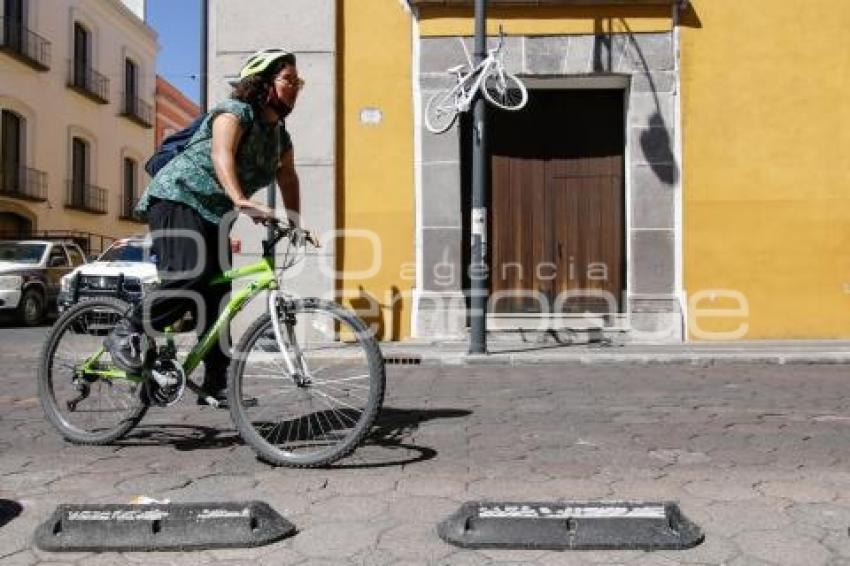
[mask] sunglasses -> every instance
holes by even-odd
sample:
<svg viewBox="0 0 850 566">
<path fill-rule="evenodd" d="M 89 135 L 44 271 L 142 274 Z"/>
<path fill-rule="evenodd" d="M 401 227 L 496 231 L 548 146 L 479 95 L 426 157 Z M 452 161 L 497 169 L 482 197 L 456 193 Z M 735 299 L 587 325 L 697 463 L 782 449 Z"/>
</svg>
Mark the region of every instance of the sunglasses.
<svg viewBox="0 0 850 566">
<path fill-rule="evenodd" d="M 274 79 L 275 82 L 281 82 L 286 84 L 299 90 L 303 89 L 306 83 L 304 80 L 298 77 L 293 78 L 289 77 L 285 77 L 279 76 Z"/>
</svg>

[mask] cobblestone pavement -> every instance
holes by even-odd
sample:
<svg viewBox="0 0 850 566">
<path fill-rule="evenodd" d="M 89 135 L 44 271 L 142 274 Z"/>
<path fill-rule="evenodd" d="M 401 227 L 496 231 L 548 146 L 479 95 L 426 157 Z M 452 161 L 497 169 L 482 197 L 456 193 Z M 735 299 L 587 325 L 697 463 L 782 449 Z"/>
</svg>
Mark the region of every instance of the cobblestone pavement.
<svg viewBox="0 0 850 566">
<path fill-rule="evenodd" d="M 46 330 L 0 330 L 0 498 L 20 501 L 25 512 L 0 528 L 1 565 L 220 564 L 536 564 L 625 564 L 629 565 L 718 564 L 737 566 L 780 564 L 807 566 L 850 564 L 850 403 L 846 394 L 850 375 L 842 366 L 634 366 L 576 366 L 517 368 L 427 368 L 390 370 L 385 414 L 369 443 L 332 470 L 279 470 L 260 463 L 234 433 L 225 412 L 197 408 L 187 400 L 170 410 L 155 410 L 126 441 L 111 447 L 78 447 L 65 444 L 45 423 L 36 396 L 36 353 Z M 705 529 L 706 542 L 688 551 L 624 552 L 463 551 L 444 543 L 435 535 L 435 525 L 467 499 L 504 500 L 677 500 L 688 517 Z M 32 532 L 60 502 L 124 502 L 139 494 L 179 501 L 262 499 L 299 527 L 296 537 L 260 549 L 208 551 L 191 553 L 48 554 L 32 547 Z"/>
</svg>

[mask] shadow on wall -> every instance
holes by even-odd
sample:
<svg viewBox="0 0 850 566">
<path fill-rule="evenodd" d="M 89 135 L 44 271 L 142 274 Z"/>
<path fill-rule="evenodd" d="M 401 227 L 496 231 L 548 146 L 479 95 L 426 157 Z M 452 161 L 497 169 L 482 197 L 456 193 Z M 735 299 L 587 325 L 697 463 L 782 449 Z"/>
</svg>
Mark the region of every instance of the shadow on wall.
<svg viewBox="0 0 850 566">
<path fill-rule="evenodd" d="M 399 341 L 401 338 L 402 320 L 403 298 L 399 288 L 393 285 L 386 296 L 388 303 L 382 303 L 373 295 L 366 291 L 363 286 L 358 285 L 358 296 L 349 300 L 351 307 L 375 334 L 377 340 L 392 341 Z"/>
<path fill-rule="evenodd" d="M 624 18 L 617 18 L 618 27 L 626 33 L 614 33 L 614 18 L 596 18 L 594 22 L 595 37 L 593 49 L 592 70 L 596 73 L 610 72 L 618 67 L 620 62 L 615 59 L 625 57 L 627 52 L 635 55 L 638 71 L 647 82 L 649 93 L 654 97 L 655 111 L 641 127 L 640 144 L 644 155 L 651 155 L 655 158 L 648 164 L 656 175 L 663 183 L 671 186 L 678 183 L 680 172 L 673 148 L 674 142 L 670 137 L 671 125 L 666 123 L 658 95 L 659 89 L 641 46 Z M 680 25 L 688 27 L 701 28 L 702 24 L 691 3 L 680 15 Z"/>
<path fill-rule="evenodd" d="M 606 14 L 605 18 L 660 18 L 667 17 L 670 13 L 668 5 L 657 4 L 639 5 L 636 1 L 633 5 L 623 2 L 616 4 L 611 2 L 609 6 L 591 5 L 590 1 L 581 5 L 548 5 L 544 2 L 536 2 L 543 5 L 535 8 L 534 19 L 540 21 L 560 21 L 568 19 L 591 19 L 598 18 L 600 14 Z M 435 21 L 450 18 L 471 20 L 474 16 L 474 8 L 468 1 L 464 7 L 457 1 L 455 6 L 430 6 L 418 8 L 418 19 L 422 22 Z M 492 5 L 488 10 L 488 33 L 493 34 L 498 30 L 493 22 L 510 22 L 528 19 L 528 11 L 516 6 L 517 2 L 512 5 Z M 691 0 L 682 16 L 681 25 L 698 28 L 702 26 L 694 11 L 692 3 L 699 0 Z M 505 28 L 510 30 L 511 26 Z"/>
</svg>

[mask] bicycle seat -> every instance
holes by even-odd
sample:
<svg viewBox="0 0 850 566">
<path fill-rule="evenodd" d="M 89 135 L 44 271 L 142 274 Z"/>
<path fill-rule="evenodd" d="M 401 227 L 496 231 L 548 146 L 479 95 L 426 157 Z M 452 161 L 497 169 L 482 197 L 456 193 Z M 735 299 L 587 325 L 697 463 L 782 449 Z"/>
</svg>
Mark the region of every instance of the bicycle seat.
<svg viewBox="0 0 850 566">
<path fill-rule="evenodd" d="M 447 72 L 450 73 L 455 73 L 459 74 L 464 70 L 466 66 L 461 64 L 454 67 L 448 69 Z"/>
</svg>

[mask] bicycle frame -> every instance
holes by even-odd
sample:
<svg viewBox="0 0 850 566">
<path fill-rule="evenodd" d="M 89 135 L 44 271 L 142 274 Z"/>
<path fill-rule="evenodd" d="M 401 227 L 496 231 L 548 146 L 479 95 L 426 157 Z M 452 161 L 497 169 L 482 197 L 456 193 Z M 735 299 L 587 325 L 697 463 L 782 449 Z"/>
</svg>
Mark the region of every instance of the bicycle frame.
<svg viewBox="0 0 850 566">
<path fill-rule="evenodd" d="M 230 323 L 246 304 L 260 293 L 267 290 L 274 290 L 278 288 L 276 275 L 269 258 L 264 258 L 260 261 L 247 266 L 227 271 L 213 278 L 211 284 L 222 284 L 253 275 L 259 275 L 253 281 L 233 295 L 214 324 L 200 339 L 181 364 L 187 379 L 187 385 L 192 389 L 198 388 L 188 378 L 214 346 L 219 338 L 220 331 Z M 102 347 L 81 365 L 82 373 L 105 379 L 124 379 L 138 383 L 143 382 L 146 378 L 141 375 L 132 375 L 118 369 L 102 370 L 96 369 L 95 365 L 106 350 Z M 165 334 L 169 344 L 173 344 L 173 338 L 167 329 Z"/>
<path fill-rule="evenodd" d="M 459 70 L 457 76 L 457 84 L 454 89 L 460 89 L 460 96 L 457 103 L 458 110 L 464 112 L 468 110 L 471 103 L 490 67 L 494 65 L 502 66 L 497 59 L 500 56 L 504 38 L 501 32 L 499 42 L 495 48 L 488 50 L 488 56 L 477 65 L 474 65 L 472 58 L 463 40 L 459 38 L 467 61 L 468 72 L 463 76 Z M 465 87 L 474 76 L 474 81 L 468 90 Z"/>
</svg>

